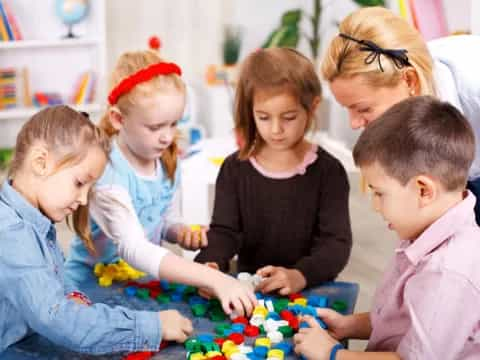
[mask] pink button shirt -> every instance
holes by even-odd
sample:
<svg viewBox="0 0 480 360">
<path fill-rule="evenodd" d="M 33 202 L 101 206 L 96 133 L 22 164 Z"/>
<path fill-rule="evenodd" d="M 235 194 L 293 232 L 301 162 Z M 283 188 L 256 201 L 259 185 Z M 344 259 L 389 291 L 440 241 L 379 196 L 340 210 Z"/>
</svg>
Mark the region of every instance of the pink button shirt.
<svg viewBox="0 0 480 360">
<path fill-rule="evenodd" d="M 394 256 L 393 262 L 384 275 L 383 280 L 376 292 L 370 316 L 373 330 L 366 351 L 390 351 L 397 352 L 403 360 L 412 359 L 432 360 L 469 359 L 480 359 L 480 228 L 476 225 L 473 209 L 475 202 L 475 196 L 469 192 L 466 198 L 434 223 L 414 242 L 402 241 Z"/>
</svg>

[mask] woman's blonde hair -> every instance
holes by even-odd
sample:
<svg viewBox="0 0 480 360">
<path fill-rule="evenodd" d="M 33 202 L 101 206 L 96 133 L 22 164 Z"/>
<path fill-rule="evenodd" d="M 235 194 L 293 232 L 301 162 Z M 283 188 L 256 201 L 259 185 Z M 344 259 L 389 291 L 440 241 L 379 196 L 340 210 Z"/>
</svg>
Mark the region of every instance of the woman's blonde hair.
<svg viewBox="0 0 480 360">
<path fill-rule="evenodd" d="M 32 146 L 36 144 L 41 144 L 47 147 L 49 153 L 53 154 L 56 161 L 55 172 L 79 162 L 87 155 L 89 149 L 96 147 L 100 148 L 108 159 L 110 151 L 110 140 L 106 133 L 90 121 L 87 114 L 78 112 L 67 106 L 62 105 L 47 108 L 38 112 L 24 124 L 17 137 L 14 155 L 9 168 L 8 177 L 13 180 L 22 169 Z M 90 230 L 88 204 L 84 206 L 79 206 L 72 216 L 74 230 L 83 241 L 90 252 L 95 253 L 95 249 L 91 237 Z"/>
<path fill-rule="evenodd" d="M 136 105 L 139 97 L 147 97 L 163 91 L 168 88 L 173 88 L 185 93 L 185 85 L 181 79 L 177 74 L 164 75 L 156 76 L 149 80 L 138 84 L 130 91 L 120 96 L 118 100 L 114 106 L 122 115 L 127 116 L 132 108 Z M 121 81 L 133 74 L 152 65 L 163 61 L 155 51 L 151 50 L 146 51 L 128 52 L 123 54 L 119 59 L 111 75 L 110 84 L 110 91 L 116 87 Z M 178 147 L 177 142 L 178 134 L 171 145 L 162 153 L 161 160 L 169 178 L 173 181 L 177 165 Z M 114 135 L 118 132 L 111 124 L 109 116 L 109 112 L 112 106 L 111 105 L 100 121 L 100 127 L 104 129 L 110 137 Z"/>
<path fill-rule="evenodd" d="M 269 48 L 252 52 L 242 64 L 236 90 L 234 109 L 234 116 L 235 130 L 241 138 L 243 143 L 239 152 L 239 159 L 245 159 L 252 155 L 256 148 L 256 142 L 260 141 L 259 135 L 257 131 L 253 114 L 253 99 L 256 90 L 271 89 L 289 92 L 294 95 L 302 106 L 309 114 L 309 120 L 305 132 L 311 127 L 313 121 L 312 108 L 315 98 L 321 98 L 322 91 L 320 82 L 312 62 L 296 50 L 289 48 Z"/>
<path fill-rule="evenodd" d="M 340 24 L 338 32 L 359 40 L 369 41 L 384 49 L 403 49 L 407 50 L 408 61 L 415 70 L 419 80 L 420 90 L 420 95 L 435 95 L 435 87 L 433 77 L 433 61 L 425 42 L 418 31 L 411 26 L 407 21 L 382 7 L 366 7 L 358 10 L 346 17 Z M 337 35 L 331 42 L 326 51 L 321 67 L 321 72 L 324 79 L 331 82 L 338 77 L 351 77 L 359 74 L 370 86 L 395 86 L 402 79 L 402 73 L 388 56 L 382 54 L 380 59 L 383 69 L 381 70 L 377 61 L 366 63 L 366 58 L 370 52 L 360 50 L 362 45 Z"/>
</svg>

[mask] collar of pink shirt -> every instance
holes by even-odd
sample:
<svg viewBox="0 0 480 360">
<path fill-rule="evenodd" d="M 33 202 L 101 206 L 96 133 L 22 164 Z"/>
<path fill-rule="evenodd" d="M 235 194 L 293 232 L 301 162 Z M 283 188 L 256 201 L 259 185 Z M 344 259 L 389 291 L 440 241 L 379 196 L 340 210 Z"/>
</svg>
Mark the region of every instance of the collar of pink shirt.
<svg viewBox="0 0 480 360">
<path fill-rule="evenodd" d="M 475 196 L 471 192 L 467 190 L 467 196 L 459 203 L 455 206 L 451 208 L 431 225 L 413 242 L 405 240 L 401 241 L 399 248 L 395 249 L 397 253 L 404 252 L 406 256 L 413 265 L 417 265 L 422 258 L 446 241 L 454 234 L 469 224 L 475 223 L 475 216 L 473 210 L 476 200 Z"/>
<path fill-rule="evenodd" d="M 313 164 L 318 158 L 317 151 L 318 147 L 315 143 L 310 148 L 306 153 L 302 162 L 295 168 L 289 171 L 285 171 L 273 172 L 266 169 L 259 164 L 253 156 L 249 157 L 249 160 L 253 167 L 261 174 L 266 177 L 274 179 L 287 179 L 292 177 L 296 175 L 304 175 L 309 165 Z"/>
</svg>

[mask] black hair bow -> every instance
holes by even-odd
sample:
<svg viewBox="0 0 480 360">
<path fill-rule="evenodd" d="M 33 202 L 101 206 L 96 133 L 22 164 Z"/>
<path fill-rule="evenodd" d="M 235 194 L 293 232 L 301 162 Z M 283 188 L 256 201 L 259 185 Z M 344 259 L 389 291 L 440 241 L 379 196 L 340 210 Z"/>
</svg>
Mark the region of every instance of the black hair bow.
<svg viewBox="0 0 480 360">
<path fill-rule="evenodd" d="M 360 51 L 365 51 L 370 52 L 364 60 L 365 64 L 370 64 L 377 60 L 381 71 L 384 72 L 381 61 L 381 55 L 384 55 L 390 58 L 398 69 L 400 69 L 406 66 L 412 66 L 408 58 L 406 49 L 386 49 L 379 46 L 373 42 L 368 40 L 360 40 L 343 33 L 340 33 L 339 36 L 343 38 L 360 44 Z"/>
</svg>

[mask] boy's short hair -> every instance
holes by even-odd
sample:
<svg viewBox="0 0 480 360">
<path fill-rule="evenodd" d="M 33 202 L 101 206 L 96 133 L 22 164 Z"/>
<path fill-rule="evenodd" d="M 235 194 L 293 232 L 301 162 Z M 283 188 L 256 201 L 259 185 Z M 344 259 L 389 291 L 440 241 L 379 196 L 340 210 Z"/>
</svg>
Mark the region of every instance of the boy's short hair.
<svg viewBox="0 0 480 360">
<path fill-rule="evenodd" d="M 355 164 L 360 167 L 370 165 L 377 161 L 388 175 L 397 180 L 404 186 L 413 177 L 421 174 L 430 175 L 439 181 L 448 192 L 463 189 L 466 184 L 469 170 L 475 155 L 475 137 L 472 128 L 467 120 L 453 105 L 438 100 L 430 96 L 415 96 L 407 99 L 393 106 L 367 127 L 358 140 L 354 148 L 353 153 Z"/>
</svg>

